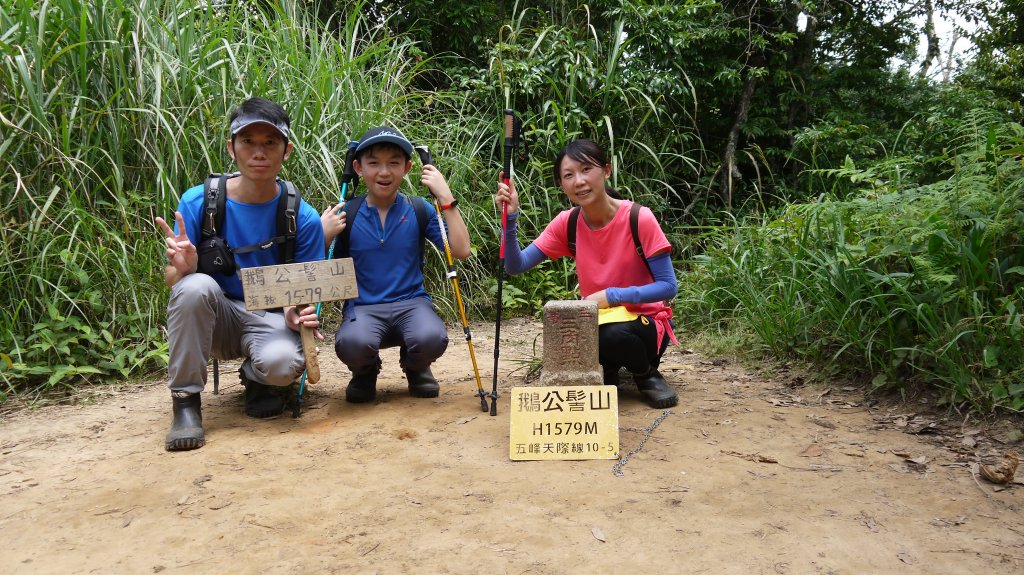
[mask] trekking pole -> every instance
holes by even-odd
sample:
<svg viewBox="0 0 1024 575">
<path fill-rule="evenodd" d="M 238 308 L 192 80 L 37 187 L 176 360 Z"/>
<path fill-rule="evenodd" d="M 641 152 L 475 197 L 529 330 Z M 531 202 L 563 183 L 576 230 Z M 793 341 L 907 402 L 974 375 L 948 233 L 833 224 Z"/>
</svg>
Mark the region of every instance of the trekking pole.
<svg viewBox="0 0 1024 575">
<path fill-rule="evenodd" d="M 341 181 L 340 195 L 339 204 L 345 201 L 349 183 L 357 179 L 354 169 L 354 153 L 359 142 L 353 141 L 348 144 Z M 307 374 L 306 370 L 304 370 L 300 380 L 298 391 L 293 411 L 293 417 L 298 417 L 300 412 L 300 404 L 305 385 Z M 337 242 L 337 238 L 332 242 L 328 251 L 327 258 L 329 260 L 333 258 L 334 249 Z M 316 314 L 319 321 L 323 301 L 316 304 Z"/>
<path fill-rule="evenodd" d="M 498 394 L 497 390 L 500 343 L 500 331 L 503 302 L 502 284 L 504 272 L 507 220 L 507 203 L 502 202 L 501 232 L 499 252 L 499 262 L 497 278 L 497 308 L 495 334 L 493 378 L 491 397 L 490 416 L 496 416 Z M 512 156 L 519 143 L 521 128 L 521 121 L 511 109 L 504 109 L 504 136 L 503 183 L 507 185 L 511 184 Z"/>
<path fill-rule="evenodd" d="M 355 150 L 359 144 L 356 140 L 349 143 L 345 159 L 345 163 L 342 175 L 339 203 L 343 203 L 346 198 L 349 182 L 359 179 L 354 170 L 354 160 Z M 333 259 L 334 250 L 337 243 L 337 236 L 330 246 L 327 256 L 328 260 Z M 316 308 L 316 312 L 319 319 L 322 302 L 318 302 Z M 345 226 L 349 225 L 348 221 Z"/>
<path fill-rule="evenodd" d="M 481 401 L 481 410 L 485 412 L 488 410 L 486 394 L 483 388 L 476 359 L 474 346 L 472 342 L 472 333 L 467 318 L 457 277 L 457 273 L 451 251 L 447 232 L 443 220 L 439 202 L 435 196 L 432 201 L 438 218 L 438 225 L 443 241 L 447 262 L 447 276 L 452 282 L 463 329 L 468 346 L 477 386 L 477 394 Z M 426 145 L 417 145 L 415 148 L 423 166 L 433 165 L 432 157 Z"/>
</svg>

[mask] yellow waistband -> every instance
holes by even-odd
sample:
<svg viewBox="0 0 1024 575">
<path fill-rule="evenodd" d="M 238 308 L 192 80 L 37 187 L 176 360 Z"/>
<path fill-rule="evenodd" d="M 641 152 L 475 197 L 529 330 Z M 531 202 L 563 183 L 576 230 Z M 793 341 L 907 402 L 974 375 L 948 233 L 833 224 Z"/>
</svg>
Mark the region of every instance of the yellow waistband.
<svg viewBox="0 0 1024 575">
<path fill-rule="evenodd" d="M 608 323 L 627 322 L 637 319 L 640 315 L 630 312 L 624 305 L 610 308 L 600 309 L 599 310 L 598 324 L 601 325 Z"/>
</svg>

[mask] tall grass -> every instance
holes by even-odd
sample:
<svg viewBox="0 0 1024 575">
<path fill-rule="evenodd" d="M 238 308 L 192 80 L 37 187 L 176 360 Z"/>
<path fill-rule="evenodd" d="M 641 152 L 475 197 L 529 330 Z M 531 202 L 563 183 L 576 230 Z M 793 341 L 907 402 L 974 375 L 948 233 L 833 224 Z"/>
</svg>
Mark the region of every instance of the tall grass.
<svg viewBox="0 0 1024 575">
<path fill-rule="evenodd" d="M 452 70 L 454 90 L 426 94 L 410 88 L 421 73 L 438 74 L 409 42 L 361 19 L 361 4 L 323 24 L 306 2 L 251 0 L 218 7 L 183 0 L 9 1 L 0 5 L 0 366 L 0 397 L 133 376 L 165 364 L 163 244 L 152 218 L 171 215 L 181 192 L 212 172 L 231 170 L 225 147 L 226 116 L 235 104 L 254 94 L 279 101 L 291 112 L 296 150 L 284 173 L 319 210 L 336 202 L 345 145 L 373 125 L 389 123 L 430 149 L 458 198 L 470 231 L 474 256 L 460 265 L 460 285 L 472 317 L 495 317 L 499 213 L 492 201 L 502 154 L 502 109 L 514 108 L 525 122 L 524 145 L 515 159 L 516 181 L 523 201 L 520 234 L 525 243 L 570 204 L 549 176 L 555 153 L 573 137 L 593 137 L 608 148 L 615 168 L 614 186 L 656 211 L 678 257 L 696 245 L 708 247 L 682 279 L 678 316 L 688 330 L 733 329 L 769 353 L 805 358 L 891 390 L 925 381 L 942 389 L 945 402 L 981 409 L 1024 409 L 1022 213 L 1024 128 L 980 111 L 952 118 L 944 112 L 905 132 L 883 160 L 807 171 L 809 185 L 821 186 L 819 200 L 740 220 L 693 238 L 688 217 L 708 190 L 697 187 L 711 179 L 693 116 L 669 112 L 663 96 L 636 79 L 644 77 L 626 35 L 596 35 L 585 7 L 558 15 L 559 23 L 534 8 L 519 9 L 495 34 L 487 70 Z M 499 301 L 506 314 L 536 311 L 546 300 L 576 297 L 574 267 L 564 259 L 509 279 Z M 427 268 L 428 289 L 449 321 L 458 317 L 439 253 Z M 414 168 L 406 191 L 425 195 Z"/>
<path fill-rule="evenodd" d="M 1018 155 L 1024 143 L 1024 128 L 1014 123 L 994 123 L 995 117 L 979 112 L 966 115 L 953 132 L 934 135 L 951 143 L 948 154 L 939 158 L 890 157 L 876 165 L 858 169 L 850 160 L 843 168 L 824 170 L 819 174 L 855 191 L 843 201 L 824 195 L 817 202 L 790 206 L 775 219 L 739 223 L 718 235 L 708 253 L 695 260 L 694 272 L 686 281 L 682 316 L 691 320 L 691 327 L 729 326 L 752 333 L 757 346 L 776 355 L 806 358 L 844 374 L 869 378 L 873 387 L 902 390 L 921 382 L 941 389 L 943 402 L 984 412 L 998 407 L 1016 411 L 1024 409 L 1024 363 L 1022 331 L 1024 252 L 1021 231 L 1024 220 L 1024 167 Z M 901 175 L 929 172 L 924 166 L 950 169 L 950 178 L 919 186 Z"/>
<path fill-rule="evenodd" d="M 341 162 L 347 142 L 372 125 L 388 122 L 407 130 L 416 139 L 437 137 L 444 128 L 428 132 L 416 128 L 425 97 L 407 89 L 426 64 L 408 55 L 409 43 L 379 34 L 358 17 L 358 6 L 345 21 L 330 23 L 333 34 L 294 2 L 236 3 L 218 8 L 188 1 L 110 0 L 102 2 L 13 0 L 0 5 L 0 217 L 0 326 L 0 398 L 16 390 L 36 391 L 137 374 L 160 366 L 167 358 L 162 328 L 167 289 L 162 285 L 162 240 L 152 218 L 171 215 L 180 193 L 211 172 L 231 170 L 225 147 L 227 113 L 243 99 L 256 94 L 281 102 L 291 113 L 297 151 L 282 175 L 297 182 L 307 199 L 321 209 L 336 199 Z M 451 101 L 437 97 L 434 107 L 445 108 Z"/>
</svg>

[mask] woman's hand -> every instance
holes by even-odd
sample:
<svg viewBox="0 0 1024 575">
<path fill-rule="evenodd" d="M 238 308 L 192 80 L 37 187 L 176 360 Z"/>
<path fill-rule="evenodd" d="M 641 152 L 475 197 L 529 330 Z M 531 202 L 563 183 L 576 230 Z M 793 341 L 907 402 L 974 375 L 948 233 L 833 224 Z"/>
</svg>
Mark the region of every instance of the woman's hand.
<svg viewBox="0 0 1024 575">
<path fill-rule="evenodd" d="M 495 197 L 495 204 L 500 207 L 503 203 L 508 204 L 508 214 L 514 214 L 518 212 L 519 206 L 519 201 L 518 196 L 515 190 L 514 183 L 510 180 L 508 185 L 503 182 L 503 172 L 498 185 L 498 191 Z"/>
<path fill-rule="evenodd" d="M 606 295 L 606 290 L 602 290 L 591 294 L 584 299 L 587 301 L 593 301 L 597 303 L 599 309 L 605 309 L 611 307 Z"/>
</svg>

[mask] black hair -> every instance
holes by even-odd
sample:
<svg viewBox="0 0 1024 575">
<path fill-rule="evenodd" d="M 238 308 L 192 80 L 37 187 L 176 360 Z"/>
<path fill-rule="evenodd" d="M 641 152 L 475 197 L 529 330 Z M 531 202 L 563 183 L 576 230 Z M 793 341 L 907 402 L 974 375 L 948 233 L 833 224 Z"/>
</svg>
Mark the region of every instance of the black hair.
<svg viewBox="0 0 1024 575">
<path fill-rule="evenodd" d="M 594 141 L 587 139 L 576 139 L 571 141 L 557 154 L 553 164 L 553 175 L 555 184 L 560 186 L 561 176 L 560 171 L 563 160 L 567 156 L 571 159 L 582 164 L 586 164 L 598 167 L 602 169 L 609 164 L 605 150 Z M 614 199 L 622 199 L 622 195 L 608 185 L 605 192 Z"/>
<path fill-rule="evenodd" d="M 229 125 L 237 118 L 242 115 L 253 115 L 261 117 L 275 124 L 282 124 L 290 130 L 290 119 L 286 110 L 280 105 L 272 101 L 263 98 L 253 97 L 244 101 L 232 111 L 228 121 Z M 234 142 L 236 135 L 232 134 L 232 142 Z M 286 143 L 290 140 L 285 136 Z"/>
</svg>

